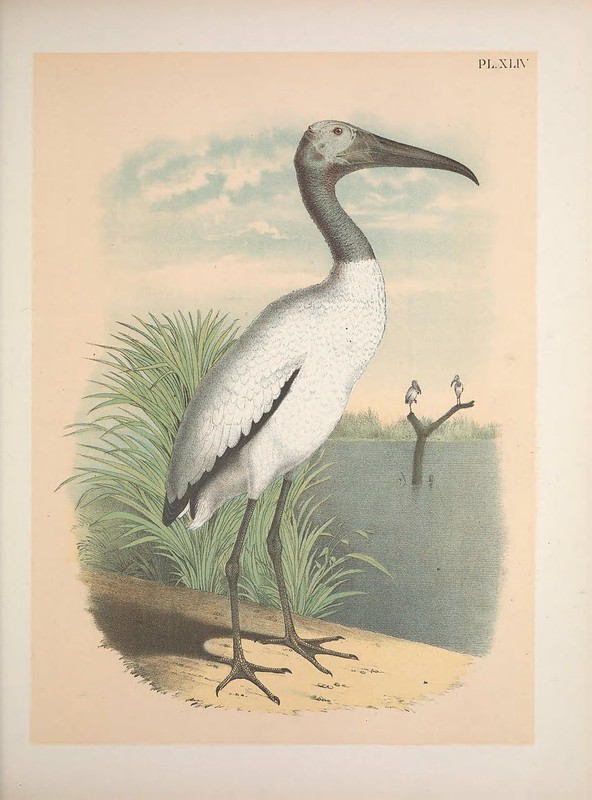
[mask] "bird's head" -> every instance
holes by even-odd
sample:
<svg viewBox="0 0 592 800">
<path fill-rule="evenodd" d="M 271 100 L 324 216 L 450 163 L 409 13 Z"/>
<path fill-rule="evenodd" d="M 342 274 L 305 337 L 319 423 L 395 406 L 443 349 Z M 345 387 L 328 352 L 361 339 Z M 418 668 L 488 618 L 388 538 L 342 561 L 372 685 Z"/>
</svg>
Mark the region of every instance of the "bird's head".
<svg viewBox="0 0 592 800">
<path fill-rule="evenodd" d="M 460 380 L 460 378 L 458 374 L 457 374 L 453 377 L 452 382 L 452 383 L 456 383 L 455 382 Z"/>
<path fill-rule="evenodd" d="M 299 174 L 305 173 L 309 175 L 324 176 L 335 182 L 346 175 L 358 170 L 375 167 L 406 167 L 440 169 L 458 173 L 467 177 L 478 185 L 478 180 L 472 171 L 462 164 L 452 159 L 432 152 L 384 138 L 345 122 L 331 120 L 312 123 L 301 139 L 295 155 L 295 166 Z"/>
<path fill-rule="evenodd" d="M 421 393 L 421 391 L 418 383 L 417 380 L 412 380 L 412 384 L 411 384 L 414 389 L 420 393 Z"/>
</svg>

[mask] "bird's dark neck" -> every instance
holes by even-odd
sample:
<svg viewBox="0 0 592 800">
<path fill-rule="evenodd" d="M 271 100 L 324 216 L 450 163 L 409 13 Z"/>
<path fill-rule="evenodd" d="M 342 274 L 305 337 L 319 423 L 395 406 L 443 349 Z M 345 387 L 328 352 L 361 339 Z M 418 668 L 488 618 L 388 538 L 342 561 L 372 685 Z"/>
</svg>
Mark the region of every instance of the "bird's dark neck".
<svg viewBox="0 0 592 800">
<path fill-rule="evenodd" d="M 321 177 L 316 175 L 312 177 L 304 172 L 297 171 L 298 181 L 304 205 L 326 241 L 336 263 L 353 261 L 374 260 L 375 255 L 365 235 L 344 210 L 338 201 L 335 194 L 335 179 L 329 174 L 325 174 Z"/>
</svg>

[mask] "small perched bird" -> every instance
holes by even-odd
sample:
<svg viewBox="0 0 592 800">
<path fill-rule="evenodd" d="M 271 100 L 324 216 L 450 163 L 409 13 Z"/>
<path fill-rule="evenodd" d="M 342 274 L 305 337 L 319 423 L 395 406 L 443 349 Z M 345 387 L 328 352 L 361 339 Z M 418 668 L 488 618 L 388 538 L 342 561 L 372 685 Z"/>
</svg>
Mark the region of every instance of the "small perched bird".
<svg viewBox="0 0 592 800">
<path fill-rule="evenodd" d="M 420 386 L 416 380 L 412 380 L 411 385 L 407 391 L 405 397 L 405 402 L 409 407 L 411 413 L 412 407 L 411 409 L 412 403 L 417 403 L 417 396 L 422 394 Z"/>
<path fill-rule="evenodd" d="M 386 295 L 383 275 L 369 241 L 336 199 L 335 186 L 340 179 L 358 170 L 375 167 L 428 168 L 458 173 L 477 184 L 477 178 L 466 166 L 447 157 L 388 139 L 344 122 L 331 120 L 312 123 L 302 136 L 293 161 L 303 203 L 327 243 L 333 261 L 329 275 L 320 283 L 293 292 L 271 303 L 203 377 L 178 427 L 167 474 L 162 523 L 167 526 L 188 513 L 190 529 L 199 529 L 227 500 L 246 493 L 248 500 L 225 570 L 229 589 L 233 650 L 230 672 L 216 688 L 216 695 L 233 680 L 242 679 L 255 685 L 275 704 L 280 701 L 254 673 L 284 673 L 290 670 L 248 663 L 243 650 L 239 616 L 240 556 L 258 497 L 278 478 L 283 479 L 275 512 L 267 537 L 267 547 L 274 570 L 284 621 L 284 635 L 262 639 L 262 643 L 288 646 L 325 674 L 331 674 L 315 656 L 356 657 L 322 645 L 342 637 L 304 639 L 295 630 L 283 568 L 280 524 L 295 470 L 315 453 L 332 432 L 344 412 L 353 387 L 366 368 L 384 334 L 386 315 Z M 421 391 L 414 380 L 405 401 L 411 403 Z"/>
<path fill-rule="evenodd" d="M 454 377 L 451 383 L 451 387 L 454 387 L 455 395 L 456 395 L 457 405 L 460 405 L 461 401 L 461 396 L 464 389 L 463 385 L 458 374 L 454 376 Z"/>
</svg>

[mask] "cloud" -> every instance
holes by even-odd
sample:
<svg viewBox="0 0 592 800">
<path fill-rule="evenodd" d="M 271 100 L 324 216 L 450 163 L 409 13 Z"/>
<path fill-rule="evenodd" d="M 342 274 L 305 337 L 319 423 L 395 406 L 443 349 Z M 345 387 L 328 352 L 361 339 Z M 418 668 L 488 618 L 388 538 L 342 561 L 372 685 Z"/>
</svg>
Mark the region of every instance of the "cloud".
<svg viewBox="0 0 592 800">
<path fill-rule="evenodd" d="M 433 210 L 418 213 L 391 209 L 384 204 L 378 208 L 360 204 L 360 205 L 347 208 L 353 216 L 361 220 L 367 229 L 380 229 L 399 232 L 410 231 L 424 231 L 428 232 L 444 228 L 445 223 L 445 216 Z"/>
<path fill-rule="evenodd" d="M 276 129 L 245 135 L 214 137 L 189 141 L 157 140 L 123 157 L 117 169 L 105 180 L 103 230 L 110 258 L 129 268 L 156 269 L 168 263 L 189 262 L 196 258 L 218 259 L 239 252 L 252 259 L 299 258 L 307 261 L 326 258 L 326 248 L 303 207 L 296 182 L 292 156 L 300 137 L 300 130 Z M 433 259 L 448 258 L 453 250 L 445 243 L 450 230 L 462 228 L 470 218 L 473 228 L 484 213 L 464 186 L 452 185 L 446 172 L 436 175 L 425 170 L 379 168 L 357 172 L 338 184 L 337 197 L 384 257 L 419 247 Z"/>
<path fill-rule="evenodd" d="M 366 170 L 360 173 L 365 183 L 380 190 L 390 190 L 401 191 L 411 185 L 432 180 L 426 171 L 414 168 L 393 171 L 392 169 L 384 168 Z"/>
<path fill-rule="evenodd" d="M 269 236 L 274 239 L 284 239 L 289 238 L 280 233 L 278 229 L 263 220 L 258 220 L 248 224 L 240 233 L 245 233 L 254 232 L 264 236 Z"/>
<path fill-rule="evenodd" d="M 144 195 L 149 204 L 157 204 L 164 200 L 170 199 L 175 196 L 200 189 L 208 185 L 210 181 L 211 170 L 195 167 L 187 176 L 183 175 L 180 179 L 174 182 L 170 180 L 154 181 L 149 184 L 146 189 Z"/>
</svg>

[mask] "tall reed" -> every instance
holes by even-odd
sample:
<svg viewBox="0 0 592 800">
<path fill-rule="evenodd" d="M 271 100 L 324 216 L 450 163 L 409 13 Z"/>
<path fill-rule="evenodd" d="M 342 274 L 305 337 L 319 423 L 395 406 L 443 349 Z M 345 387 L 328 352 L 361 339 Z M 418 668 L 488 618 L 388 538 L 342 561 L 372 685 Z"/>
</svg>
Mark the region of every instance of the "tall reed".
<svg viewBox="0 0 592 800">
<path fill-rule="evenodd" d="M 78 486 L 77 504 L 87 531 L 79 545 L 81 562 L 88 568 L 119 571 L 140 577 L 178 584 L 204 591 L 224 594 L 227 590 L 224 567 L 238 530 L 246 500 L 243 496 L 227 502 L 199 531 L 190 531 L 181 520 L 166 528 L 161 521 L 165 474 L 175 434 L 186 407 L 207 370 L 233 345 L 237 335 L 237 325 L 210 311 L 207 315 L 177 313 L 119 324 L 112 343 L 100 346 L 101 357 L 94 358 L 103 373 L 93 384 L 98 388 L 85 398 L 92 403 L 87 421 L 72 424 L 67 431 L 80 439 L 80 456 L 73 475 L 63 483 Z M 330 616 L 345 600 L 361 592 L 346 588 L 350 578 L 368 566 L 386 572 L 383 566 L 369 556 L 348 550 L 348 544 L 335 528 L 335 520 L 322 521 L 322 501 L 318 496 L 328 471 L 318 460 L 301 467 L 288 496 L 280 534 L 284 545 L 283 563 L 290 600 L 296 613 L 320 617 Z M 267 489 L 257 504 L 243 556 L 240 590 L 244 598 L 267 605 L 279 605 L 278 593 L 265 542 L 279 491 L 279 481 Z"/>
</svg>

